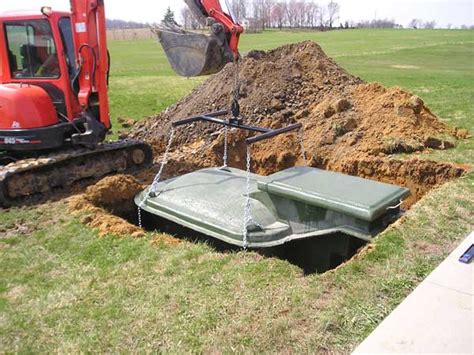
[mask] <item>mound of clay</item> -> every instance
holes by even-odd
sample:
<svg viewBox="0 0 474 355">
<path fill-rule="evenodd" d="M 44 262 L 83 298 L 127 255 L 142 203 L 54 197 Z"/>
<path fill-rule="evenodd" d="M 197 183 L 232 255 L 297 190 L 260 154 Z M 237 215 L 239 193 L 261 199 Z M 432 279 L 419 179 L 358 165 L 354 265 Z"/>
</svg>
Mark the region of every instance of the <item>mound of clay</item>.
<svg viewBox="0 0 474 355">
<path fill-rule="evenodd" d="M 387 89 L 377 84 L 366 84 L 360 79 L 351 75 L 326 56 L 320 47 L 313 41 L 284 46 L 269 52 L 251 52 L 240 64 L 241 102 L 242 116 L 247 123 L 278 127 L 297 122 L 303 123 L 309 154 L 332 160 L 354 154 L 373 155 L 418 151 L 427 148 L 449 148 L 453 143 L 438 138 L 451 134 L 450 130 L 426 107 L 421 99 L 397 88 Z M 187 97 L 161 114 L 139 123 L 132 132 L 133 137 L 155 143 L 159 151 L 163 149 L 163 136 L 168 131 L 170 121 L 194 115 L 228 108 L 232 95 L 234 68 L 230 64 L 220 73 L 212 77 L 196 89 Z M 214 133 L 222 131 L 222 127 L 200 123 L 190 126 L 179 128 L 176 134 L 175 147 L 193 143 L 202 139 L 208 143 L 216 140 Z"/>
<path fill-rule="evenodd" d="M 88 187 L 85 193 L 85 199 L 92 203 L 95 206 L 104 208 L 115 213 L 120 213 L 120 210 L 130 210 L 128 205 L 133 202 L 134 196 L 144 188 L 133 176 L 120 174 L 118 175 L 106 177 L 94 185 Z"/>
<path fill-rule="evenodd" d="M 399 165 L 389 162 L 389 156 L 398 153 L 408 153 L 430 149 L 446 149 L 454 146 L 454 131 L 441 122 L 425 105 L 422 99 L 398 88 L 385 88 L 375 83 L 366 83 L 342 69 L 313 41 L 284 46 L 268 52 L 252 52 L 240 63 L 241 101 L 242 116 L 246 123 L 275 128 L 298 122 L 304 125 L 304 143 L 309 164 L 313 166 L 360 175 L 357 162 L 378 158 L 377 169 L 365 169 L 365 177 L 408 185 L 412 182 L 403 181 L 393 167 Z M 134 126 L 131 136 L 151 143 L 158 154 L 164 151 L 171 121 L 190 116 L 228 108 L 231 100 L 234 77 L 234 67 L 230 64 L 221 72 L 211 77 L 185 98 L 157 116 L 145 120 Z M 171 162 L 167 169 L 167 174 L 174 175 L 198 168 L 222 164 L 224 135 L 222 127 L 207 123 L 196 123 L 189 126 L 180 127 L 176 131 Z M 252 170 L 260 174 L 268 174 L 304 162 L 300 153 L 300 142 L 295 134 L 287 134 L 252 146 Z M 435 181 L 445 181 L 462 174 L 463 170 L 450 164 L 414 160 L 398 164 L 409 167 L 410 176 L 427 176 L 434 171 L 442 174 Z M 229 139 L 229 162 L 231 166 L 243 168 L 245 164 L 245 138 L 249 133 L 232 130 Z M 423 193 L 433 185 L 428 179 L 412 190 Z M 377 175 L 377 171 L 392 171 L 392 174 Z"/>
</svg>

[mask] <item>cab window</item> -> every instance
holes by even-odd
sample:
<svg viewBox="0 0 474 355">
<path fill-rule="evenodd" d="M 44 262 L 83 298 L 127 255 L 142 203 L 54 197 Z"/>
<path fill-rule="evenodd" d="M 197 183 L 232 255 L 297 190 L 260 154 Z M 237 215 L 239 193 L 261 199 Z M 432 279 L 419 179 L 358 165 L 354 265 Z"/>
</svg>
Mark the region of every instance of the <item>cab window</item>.
<svg viewBox="0 0 474 355">
<path fill-rule="evenodd" d="M 65 49 L 66 59 L 67 64 L 69 73 L 71 77 L 75 76 L 77 71 L 76 66 L 76 61 L 74 44 L 73 39 L 72 27 L 70 18 L 64 17 L 59 20 L 59 28 L 64 49 Z"/>
<path fill-rule="evenodd" d="M 18 21 L 6 23 L 5 28 L 7 40 L 8 48 L 7 47 L 11 74 L 12 78 L 58 78 L 60 73 L 57 53 L 50 25 L 47 20 L 31 20 L 27 21 Z"/>
</svg>

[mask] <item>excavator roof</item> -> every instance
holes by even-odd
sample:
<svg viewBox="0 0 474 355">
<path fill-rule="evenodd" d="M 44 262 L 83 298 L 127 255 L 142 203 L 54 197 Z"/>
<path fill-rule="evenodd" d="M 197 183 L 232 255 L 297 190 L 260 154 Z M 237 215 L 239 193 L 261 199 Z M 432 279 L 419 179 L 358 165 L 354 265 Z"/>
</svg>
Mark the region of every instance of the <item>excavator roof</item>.
<svg viewBox="0 0 474 355">
<path fill-rule="evenodd" d="M 43 18 L 46 16 L 42 14 L 41 9 L 32 10 L 34 9 L 31 9 L 27 10 L 22 10 L 8 11 L 0 12 L 0 18 L 4 20 L 8 19 L 27 18 Z M 70 16 L 70 13 L 62 11 L 53 11 L 52 15 L 66 16 Z"/>
</svg>

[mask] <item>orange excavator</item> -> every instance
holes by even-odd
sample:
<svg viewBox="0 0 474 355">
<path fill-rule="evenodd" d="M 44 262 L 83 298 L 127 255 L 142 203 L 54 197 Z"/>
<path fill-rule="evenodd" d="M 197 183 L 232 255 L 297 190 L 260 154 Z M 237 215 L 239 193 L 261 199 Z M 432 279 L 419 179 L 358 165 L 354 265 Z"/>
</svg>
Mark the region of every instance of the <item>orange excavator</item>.
<svg viewBox="0 0 474 355">
<path fill-rule="evenodd" d="M 103 143 L 111 127 L 108 98 L 108 83 L 110 67 L 110 56 L 107 48 L 104 0 L 70 0 L 71 13 L 53 11 L 50 7 L 42 7 L 40 11 L 0 13 L 0 206 L 4 207 L 17 204 L 36 196 L 43 197 L 56 190 L 67 190 L 79 182 L 92 182 L 106 175 L 121 172 L 132 172 L 151 165 L 153 160 L 151 147 L 143 142 L 125 140 L 111 143 Z M 218 0 L 184 0 L 198 19 L 211 28 L 211 34 L 197 34 L 179 30 L 172 24 L 165 24 L 159 36 L 172 65 L 177 72 L 186 76 L 207 75 L 221 70 L 225 64 L 238 59 L 238 39 L 243 30 L 222 8 Z"/>
</svg>

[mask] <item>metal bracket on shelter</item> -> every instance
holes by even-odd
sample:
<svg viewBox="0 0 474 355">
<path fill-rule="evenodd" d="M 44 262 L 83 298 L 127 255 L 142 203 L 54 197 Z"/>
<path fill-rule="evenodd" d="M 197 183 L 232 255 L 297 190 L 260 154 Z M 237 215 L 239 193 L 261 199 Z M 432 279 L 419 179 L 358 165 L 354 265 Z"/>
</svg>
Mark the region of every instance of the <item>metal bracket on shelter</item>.
<svg viewBox="0 0 474 355">
<path fill-rule="evenodd" d="M 260 134 L 246 139 L 247 146 L 257 142 L 272 138 L 278 135 L 297 130 L 302 128 L 302 124 L 300 123 L 293 124 L 279 129 L 273 129 L 267 128 L 244 124 L 241 119 L 236 118 L 226 119 L 217 118 L 226 115 L 230 112 L 225 110 L 215 112 L 191 117 L 172 122 L 172 127 L 176 127 L 197 122 L 208 122 L 218 124 L 229 127 L 241 129 L 253 132 L 262 133 Z"/>
</svg>

